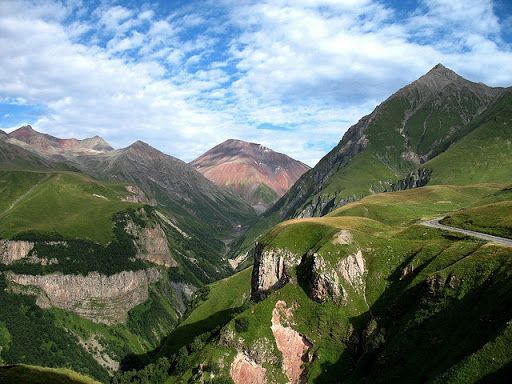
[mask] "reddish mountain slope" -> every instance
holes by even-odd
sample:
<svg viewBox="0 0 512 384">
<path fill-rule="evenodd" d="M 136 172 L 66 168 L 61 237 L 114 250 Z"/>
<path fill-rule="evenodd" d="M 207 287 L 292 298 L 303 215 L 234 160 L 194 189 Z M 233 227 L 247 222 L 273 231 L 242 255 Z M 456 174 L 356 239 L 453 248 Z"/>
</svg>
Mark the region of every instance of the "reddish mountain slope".
<svg viewBox="0 0 512 384">
<path fill-rule="evenodd" d="M 31 146 L 35 150 L 47 154 L 57 154 L 63 152 L 76 152 L 80 153 L 89 152 L 103 152 L 110 151 L 113 149 L 105 140 L 98 136 L 81 140 L 75 139 L 62 139 L 54 137 L 50 135 L 41 133 L 36 131 L 29 125 L 17 129 L 9 134 L 9 138 L 15 139 Z"/>
<path fill-rule="evenodd" d="M 258 144 L 231 139 L 224 142 L 211 149 L 191 163 L 197 170 L 217 185 L 229 188 L 249 202 L 257 211 L 262 212 L 270 206 L 290 188 L 300 176 L 311 168 L 306 165 L 283 154 L 275 152 L 270 149 Z"/>
</svg>

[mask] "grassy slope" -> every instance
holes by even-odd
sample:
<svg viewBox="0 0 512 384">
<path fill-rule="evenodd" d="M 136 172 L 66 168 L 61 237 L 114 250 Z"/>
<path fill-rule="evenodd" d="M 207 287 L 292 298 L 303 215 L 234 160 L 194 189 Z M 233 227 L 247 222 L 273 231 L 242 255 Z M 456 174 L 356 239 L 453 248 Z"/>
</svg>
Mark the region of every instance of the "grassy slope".
<svg viewBox="0 0 512 384">
<path fill-rule="evenodd" d="M 233 316 L 244 304 L 249 299 L 250 293 L 250 279 L 252 268 L 248 268 L 232 276 L 209 285 L 209 292 L 207 298 L 194 308 L 187 317 L 166 339 L 159 351 L 159 355 L 168 355 L 177 352 L 182 346 L 189 345 L 196 337 L 208 332 L 212 331 L 228 322 Z"/>
<path fill-rule="evenodd" d="M 25 365 L 18 365 L 14 366 L 10 366 L 0 367 L 0 383 L 5 384 L 88 384 L 98 384 L 98 382 L 92 379 L 67 369 L 56 369 Z"/>
<path fill-rule="evenodd" d="M 480 200 L 471 207 L 461 210 L 449 215 L 443 222 L 448 225 L 491 234 L 504 237 L 512 238 L 512 188 L 506 188 Z"/>
<path fill-rule="evenodd" d="M 486 182 L 499 182 L 504 184 L 512 182 L 512 134 L 512 91 L 509 91 L 492 107 L 481 117 L 471 124 L 478 127 L 453 145 L 446 151 L 425 164 L 424 168 L 432 168 L 433 172 L 430 184 L 470 184 Z"/>
<path fill-rule="evenodd" d="M 333 212 L 329 217 L 290 221 L 280 224 L 260 239 L 270 247 L 285 247 L 300 255 L 312 249 L 332 265 L 357 249 L 362 249 L 368 270 L 364 295 L 343 284 L 350 296 L 347 305 L 340 306 L 329 301 L 319 304 L 311 300 L 306 293 L 308 289 L 300 268 L 296 271 L 297 282 L 293 281 L 239 315 L 226 326 L 242 339 L 248 349 L 265 338 L 271 342 L 267 349 L 278 356 L 270 328 L 271 312 L 277 300 L 295 303 L 294 328 L 313 342 L 316 358 L 308 372 L 308 382 L 331 383 L 342 377 L 347 383 L 374 382 L 442 382 L 461 383 L 474 382 L 507 367 L 512 360 L 512 352 L 509 347 L 512 336 L 507 322 L 512 314 L 512 254 L 509 249 L 485 244 L 478 240 L 414 225 L 419 220 L 440 215 L 473 204 L 476 200 L 488 201 L 499 195 L 500 185 L 480 185 L 471 187 L 437 186 L 401 192 L 371 196 Z M 229 377 L 228 367 L 235 353 L 233 349 L 213 342 L 187 361 L 191 364 L 203 363 L 219 377 Z M 340 228 L 351 230 L 355 241 L 350 245 L 335 245 L 330 241 Z M 276 365 L 266 363 L 267 373 L 277 382 L 285 381 Z M 248 327 L 237 331 L 236 322 L 245 317 Z M 404 278 L 401 273 L 409 264 L 414 271 Z M 440 281 L 438 289 L 428 281 Z M 193 377 L 192 371 L 187 371 L 188 377 Z"/>
<path fill-rule="evenodd" d="M 112 214 L 135 205 L 120 200 L 128 194 L 121 186 L 101 183 L 83 175 L 75 173 L 42 173 L 18 171 L 0 172 L 0 192 L 3 198 L 0 204 L 0 236 L 9 238 L 24 231 L 57 232 L 65 237 L 87 239 L 101 243 L 106 243 L 112 238 Z"/>
</svg>

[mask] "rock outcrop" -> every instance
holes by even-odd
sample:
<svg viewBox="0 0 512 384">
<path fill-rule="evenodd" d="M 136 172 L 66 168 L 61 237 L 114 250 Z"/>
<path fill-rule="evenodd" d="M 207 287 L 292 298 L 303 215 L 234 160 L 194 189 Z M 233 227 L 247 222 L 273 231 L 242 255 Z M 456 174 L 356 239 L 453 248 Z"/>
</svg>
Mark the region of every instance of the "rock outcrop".
<svg viewBox="0 0 512 384">
<path fill-rule="evenodd" d="M 323 258 L 317 254 L 314 254 L 311 270 L 310 297 L 316 301 L 321 303 L 325 302 L 329 297 L 336 302 L 346 302 L 346 293 L 344 289 L 340 284 L 338 276 L 334 268 L 329 268 Z"/>
<path fill-rule="evenodd" d="M 29 253 L 34 247 L 34 242 L 23 241 L 5 240 L 0 240 L 0 263 L 5 264 L 11 264 L 16 261 L 20 260 L 27 257 Z"/>
<path fill-rule="evenodd" d="M 167 237 L 159 223 L 151 219 L 145 211 L 144 209 L 137 209 L 136 214 L 145 221 L 145 226 L 141 227 L 132 220 L 128 220 L 126 227 L 126 231 L 135 238 L 135 245 L 137 249 L 137 258 L 150 262 L 157 265 L 161 265 L 167 267 L 177 267 L 177 262 L 172 258 Z"/>
<path fill-rule="evenodd" d="M 289 280 L 291 269 L 300 264 L 301 258 L 293 253 L 286 249 L 264 249 L 263 244 L 256 244 L 254 254 L 254 266 L 252 274 L 252 288 L 251 293 L 253 298 L 258 299 L 262 298 L 268 293 L 281 287 Z"/>
<path fill-rule="evenodd" d="M 266 384 L 266 369 L 257 363 L 248 356 L 242 352 L 239 351 L 231 365 L 230 370 L 230 375 L 232 379 L 235 384 Z"/>
<path fill-rule="evenodd" d="M 64 275 L 60 272 L 47 275 L 31 275 L 17 274 L 11 271 L 5 272 L 5 276 L 11 290 L 17 293 L 26 294 L 33 294 L 37 296 L 36 304 L 42 308 L 56 307 L 69 311 L 98 323 L 110 324 L 121 323 L 126 321 L 129 310 L 142 303 L 148 299 L 148 287 L 159 280 L 160 274 L 157 268 L 147 270 L 127 271 L 108 276 L 94 272 L 90 273 L 86 276 L 78 275 Z"/>
<path fill-rule="evenodd" d="M 287 303 L 283 301 L 277 301 L 272 313 L 271 327 L 276 343 L 277 347 L 283 356 L 282 368 L 288 379 L 290 384 L 298 384 L 304 382 L 304 363 L 311 362 L 312 359 L 309 353 L 313 345 L 303 336 L 291 327 L 291 323 L 293 316 L 293 309 L 287 306 Z"/>
<path fill-rule="evenodd" d="M 365 285 L 364 276 L 366 272 L 365 264 L 363 256 L 360 250 L 356 253 L 350 255 L 338 262 L 337 269 L 345 281 L 351 285 L 356 291 L 360 293 L 364 293 L 365 289 Z"/>
</svg>

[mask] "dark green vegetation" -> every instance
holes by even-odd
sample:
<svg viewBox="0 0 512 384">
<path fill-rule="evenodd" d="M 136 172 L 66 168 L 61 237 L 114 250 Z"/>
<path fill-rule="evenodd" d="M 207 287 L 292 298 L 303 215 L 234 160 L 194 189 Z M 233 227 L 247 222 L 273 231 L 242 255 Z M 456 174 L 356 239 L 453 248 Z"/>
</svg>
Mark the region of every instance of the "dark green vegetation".
<svg viewBox="0 0 512 384">
<path fill-rule="evenodd" d="M 8 366 L 0 367 L 0 383 L 5 384 L 97 384 L 98 382 L 75 372 L 65 369 L 54 369 L 25 365 L 15 365 L 13 366 Z"/>
</svg>

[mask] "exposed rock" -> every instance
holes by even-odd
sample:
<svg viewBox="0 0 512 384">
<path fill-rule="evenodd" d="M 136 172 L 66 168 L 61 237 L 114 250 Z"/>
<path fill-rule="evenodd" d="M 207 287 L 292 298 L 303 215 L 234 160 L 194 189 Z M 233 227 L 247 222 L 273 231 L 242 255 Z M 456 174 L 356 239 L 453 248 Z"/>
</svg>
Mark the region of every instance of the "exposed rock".
<svg viewBox="0 0 512 384">
<path fill-rule="evenodd" d="M 127 185 L 126 189 L 130 194 L 126 196 L 126 197 L 122 199 L 123 201 L 135 203 L 145 204 L 153 206 L 156 206 L 156 200 L 154 199 L 148 199 L 145 194 L 139 187 L 131 185 Z"/>
<path fill-rule="evenodd" d="M 126 271 L 110 276 L 102 275 L 96 272 L 90 273 L 86 276 L 76 275 L 64 275 L 60 273 L 45 275 L 29 275 L 17 274 L 10 271 L 4 273 L 10 288 L 18 293 L 33 294 L 37 296 L 36 304 L 43 308 L 55 307 L 70 311 L 98 323 L 112 324 L 126 322 L 128 311 L 138 305 L 145 302 L 148 298 L 148 288 L 150 284 L 159 281 L 160 272 L 154 268 L 148 270 Z M 19 290 L 24 287 L 34 289 L 31 291 Z"/>
<path fill-rule="evenodd" d="M 349 203 L 356 201 L 361 198 L 355 195 L 351 195 L 346 197 L 340 198 L 341 192 L 328 195 L 319 195 L 312 199 L 313 200 L 305 205 L 305 206 L 297 216 L 299 218 L 303 218 L 324 216 L 335 209 L 343 206 Z"/>
<path fill-rule="evenodd" d="M 91 354 L 96 361 L 111 374 L 116 373 L 120 367 L 120 363 L 112 358 L 105 350 L 104 343 L 100 342 L 98 335 L 93 334 L 89 338 L 85 340 L 81 338 L 77 333 L 76 335 L 80 344 L 87 352 Z"/>
<path fill-rule="evenodd" d="M 230 265 L 233 270 L 236 270 L 239 265 L 247 259 L 249 254 L 248 252 L 245 252 L 238 255 L 238 256 L 233 259 L 229 259 L 228 261 Z"/>
<path fill-rule="evenodd" d="M 353 243 L 353 237 L 351 232 L 343 229 L 338 232 L 334 237 L 332 241 L 333 245 L 349 245 Z"/>
<path fill-rule="evenodd" d="M 311 298 L 320 303 L 324 302 L 329 298 L 330 298 L 337 302 L 342 302 L 346 300 L 346 293 L 343 287 L 340 285 L 338 276 L 334 268 L 328 268 L 324 259 L 317 254 L 313 254 L 312 273 L 310 293 Z"/>
<path fill-rule="evenodd" d="M 197 288 L 193 285 L 181 282 L 170 282 L 170 285 L 175 297 L 177 306 L 177 311 L 182 314 L 186 311 L 186 304 L 189 302 Z"/>
<path fill-rule="evenodd" d="M 401 274 L 400 280 L 401 280 L 406 277 L 410 275 L 410 274 L 414 272 L 415 268 L 414 269 L 414 265 L 410 264 L 408 265 L 402 269 Z"/>
<path fill-rule="evenodd" d="M 255 249 L 255 261 L 252 275 L 251 294 L 253 298 L 258 299 L 263 297 L 268 293 L 283 286 L 289 279 L 291 269 L 300 263 L 300 257 L 286 249 L 271 249 L 265 250 L 263 244 L 256 244 Z"/>
<path fill-rule="evenodd" d="M 252 359 L 242 352 L 238 352 L 230 368 L 230 374 L 232 379 L 235 384 L 267 384 L 266 375 L 266 369 L 252 360 Z"/>
<path fill-rule="evenodd" d="M 34 242 L 23 241 L 5 240 L 0 240 L 0 263 L 5 264 L 10 264 L 14 262 L 22 259 L 28 256 L 29 252 L 34 248 Z"/>
<path fill-rule="evenodd" d="M 167 238 L 159 223 L 151 221 L 143 209 L 137 210 L 137 215 L 144 218 L 146 226 L 141 228 L 131 220 L 128 221 L 126 227 L 127 232 L 135 238 L 135 245 L 137 249 L 137 258 L 150 262 L 157 265 L 161 265 L 167 267 L 176 267 L 177 263 L 172 257 L 171 255 Z"/>
<path fill-rule="evenodd" d="M 297 384 L 305 382 L 304 373 L 304 363 L 312 362 L 309 352 L 313 345 L 303 336 L 296 331 L 289 325 L 293 317 L 292 308 L 287 307 L 286 301 L 277 301 L 272 314 L 271 327 L 276 343 L 277 347 L 283 356 L 283 369 L 291 384 Z"/>
<path fill-rule="evenodd" d="M 410 173 L 404 178 L 396 182 L 391 184 L 390 187 L 386 188 L 384 192 L 394 191 L 398 191 L 416 188 L 422 187 L 426 185 L 429 181 L 432 173 L 431 169 L 420 168 Z"/>
<path fill-rule="evenodd" d="M 158 217 L 162 220 L 168 225 L 170 226 L 183 236 L 186 239 L 191 239 L 191 236 L 187 234 L 187 233 L 177 226 L 177 224 L 173 222 L 173 221 L 159 211 L 157 209 L 155 212 Z"/>
<path fill-rule="evenodd" d="M 340 273 L 344 280 L 350 284 L 355 290 L 363 294 L 365 289 L 364 275 L 366 272 L 364 259 L 361 251 L 359 250 L 356 254 L 352 254 L 338 262 L 337 269 Z"/>
</svg>

